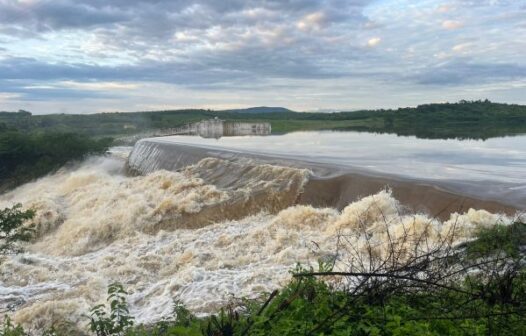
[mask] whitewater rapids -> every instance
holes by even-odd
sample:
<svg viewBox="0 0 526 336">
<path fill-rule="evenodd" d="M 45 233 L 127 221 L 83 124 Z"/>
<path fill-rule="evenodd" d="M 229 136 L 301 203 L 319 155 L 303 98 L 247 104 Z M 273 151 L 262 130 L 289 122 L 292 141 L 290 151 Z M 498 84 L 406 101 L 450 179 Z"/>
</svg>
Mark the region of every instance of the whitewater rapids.
<svg viewBox="0 0 526 336">
<path fill-rule="evenodd" d="M 177 172 L 155 170 L 144 176 L 129 177 L 123 173 L 124 161 L 114 157 L 91 158 L 79 166 L 65 169 L 0 196 L 0 209 L 21 202 L 24 207 L 35 209 L 36 239 L 25 247 L 25 253 L 6 257 L 0 265 L 0 309 L 10 315 L 15 322 L 34 329 L 46 327 L 57 321 L 68 320 L 82 328 L 87 324 L 86 313 L 96 304 L 104 302 L 108 284 L 119 280 L 128 291 L 131 312 L 141 324 L 156 321 L 170 314 L 174 300 L 179 300 L 197 314 L 213 313 L 233 297 L 254 296 L 284 286 L 290 278 L 290 271 L 297 263 L 310 264 L 334 255 L 337 234 L 357 233 L 364 222 L 368 228 L 368 239 L 382 243 L 387 237 L 401 235 L 409 228 L 414 231 L 431 230 L 430 237 L 437 239 L 454 228 L 459 241 L 468 239 L 478 227 L 511 222 L 512 218 L 482 210 L 470 210 L 461 214 L 453 213 L 449 220 L 440 221 L 423 214 L 408 213 L 387 189 L 349 204 L 341 210 L 296 204 L 310 175 L 309 170 L 258 163 L 254 161 L 234 162 L 217 158 L 206 158 Z M 358 235 L 352 243 L 358 248 L 364 245 L 364 239 Z"/>
</svg>

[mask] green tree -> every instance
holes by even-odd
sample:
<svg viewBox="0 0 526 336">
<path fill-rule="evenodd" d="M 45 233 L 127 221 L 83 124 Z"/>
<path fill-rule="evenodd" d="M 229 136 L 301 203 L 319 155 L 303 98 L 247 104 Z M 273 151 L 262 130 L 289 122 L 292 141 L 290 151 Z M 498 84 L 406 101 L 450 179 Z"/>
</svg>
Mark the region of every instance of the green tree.
<svg viewBox="0 0 526 336">
<path fill-rule="evenodd" d="M 18 131 L 9 131 L 0 133 L 0 190 L 5 189 L 12 188 L 36 178 L 44 176 L 57 170 L 69 162 L 83 159 L 90 155 L 99 155 L 105 153 L 112 140 L 108 138 L 100 139 L 96 139 L 80 134 L 57 132 L 31 133 L 26 133 Z"/>
<path fill-rule="evenodd" d="M 32 210 L 27 210 L 23 211 L 20 203 L 12 207 L 0 210 L 0 254 L 2 255 L 19 252 L 20 248 L 18 245 L 19 242 L 25 242 L 30 240 L 34 231 L 33 226 L 29 226 L 25 225 L 26 222 L 34 217 L 35 212 Z"/>
</svg>

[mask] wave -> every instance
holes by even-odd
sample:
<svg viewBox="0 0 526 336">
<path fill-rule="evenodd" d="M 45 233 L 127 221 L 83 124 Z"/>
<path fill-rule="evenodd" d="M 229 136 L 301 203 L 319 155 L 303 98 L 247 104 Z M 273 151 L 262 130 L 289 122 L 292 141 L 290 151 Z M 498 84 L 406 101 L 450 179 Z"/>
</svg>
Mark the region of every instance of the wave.
<svg viewBox="0 0 526 336">
<path fill-rule="evenodd" d="M 180 172 L 159 170 L 145 176 L 127 177 L 115 173 L 103 165 L 91 163 L 72 171 L 64 171 L 17 189 L 3 197 L 11 203 L 18 202 L 37 211 L 35 222 L 39 240 L 38 249 L 54 255 L 77 255 L 98 249 L 117 239 L 139 232 L 154 234 L 160 230 L 170 230 L 201 227 L 211 223 L 240 218 L 262 211 L 275 212 L 294 204 L 307 180 L 308 171 L 304 170 L 251 163 L 240 164 L 218 159 L 204 159 Z M 202 177 L 215 180 L 216 185 L 206 183 Z M 6 206 L 6 201 L 0 202 L 0 206 Z"/>
<path fill-rule="evenodd" d="M 34 222 L 38 228 L 36 240 L 26 246 L 26 253 L 7 257 L 0 266 L 0 308 L 12 310 L 14 321 L 36 329 L 65 318 L 82 327 L 86 321 L 82 316 L 92 306 L 104 300 L 107 284 L 116 281 L 123 283 L 130 293 L 131 312 L 142 322 L 157 321 L 171 312 L 173 299 L 179 299 L 195 312 L 201 314 L 212 313 L 233 296 L 253 296 L 283 286 L 290 277 L 289 271 L 296 263 L 315 264 L 318 259 L 334 258 L 338 235 L 347 235 L 354 249 L 366 249 L 365 241 L 375 241 L 376 253 L 381 255 L 388 236 L 397 237 L 410 231 L 416 234 L 426 231 L 431 239 L 438 240 L 453 229 L 458 243 L 469 239 L 477 228 L 502 223 L 512 223 L 513 217 L 472 209 L 462 213 L 453 213 L 445 220 L 410 212 L 385 188 L 340 208 L 299 204 L 311 179 L 309 170 L 259 163 L 252 159 L 234 161 L 218 158 L 204 158 L 177 171 L 155 170 L 143 176 L 127 176 L 122 173 L 123 161 L 113 158 L 98 158 L 23 186 L 0 197 L 0 208 L 19 202 L 38 211 Z"/>
</svg>

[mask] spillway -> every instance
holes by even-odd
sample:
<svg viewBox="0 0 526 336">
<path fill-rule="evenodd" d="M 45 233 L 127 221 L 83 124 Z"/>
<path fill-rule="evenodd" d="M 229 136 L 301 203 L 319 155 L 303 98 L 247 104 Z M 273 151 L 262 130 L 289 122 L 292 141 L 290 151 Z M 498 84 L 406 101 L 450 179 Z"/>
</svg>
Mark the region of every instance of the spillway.
<svg viewBox="0 0 526 336">
<path fill-rule="evenodd" d="M 461 181 L 454 179 L 415 178 L 398 174 L 374 171 L 361 167 L 345 165 L 340 161 L 320 160 L 314 157 L 280 153 L 262 152 L 252 149 L 234 148 L 211 142 L 204 142 L 197 137 L 167 137 L 140 140 L 133 149 L 128 159 L 128 170 L 134 174 L 147 174 L 159 170 L 178 171 L 196 163 L 203 159 L 212 157 L 229 162 L 248 166 L 260 163 L 277 166 L 305 169 L 309 171 L 306 183 L 292 204 L 306 204 L 321 207 L 332 207 L 341 209 L 351 202 L 387 188 L 391 189 L 394 197 L 412 210 L 443 218 L 454 212 L 461 212 L 471 208 L 483 209 L 493 212 L 500 212 L 511 214 L 525 209 L 526 199 L 523 186 L 503 181 L 488 181 L 484 184 L 479 181 Z M 203 173 L 199 175 L 208 183 L 225 186 L 242 177 L 241 172 L 224 167 L 216 166 L 212 173 Z"/>
</svg>

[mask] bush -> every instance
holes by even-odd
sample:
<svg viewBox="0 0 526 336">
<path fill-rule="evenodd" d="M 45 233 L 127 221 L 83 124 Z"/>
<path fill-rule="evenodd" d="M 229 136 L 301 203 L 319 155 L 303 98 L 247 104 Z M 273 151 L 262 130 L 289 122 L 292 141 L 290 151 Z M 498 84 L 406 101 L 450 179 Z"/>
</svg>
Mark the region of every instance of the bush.
<svg viewBox="0 0 526 336">
<path fill-rule="evenodd" d="M 33 231 L 34 231 L 32 226 L 24 226 L 24 223 L 34 217 L 34 211 L 30 210 L 22 211 L 20 203 L 10 208 L 6 208 L 0 211 L 0 254 L 2 255 L 19 251 L 18 243 L 28 241 L 31 239 Z"/>
<path fill-rule="evenodd" d="M 133 319 L 130 315 L 126 300 L 127 293 L 121 284 L 117 283 L 113 283 L 108 288 L 108 294 L 107 301 L 109 304 L 109 310 L 102 304 L 98 305 L 91 309 L 90 316 L 90 330 L 98 336 L 121 335 L 125 335 L 128 329 L 130 329 L 133 324 Z"/>
</svg>

